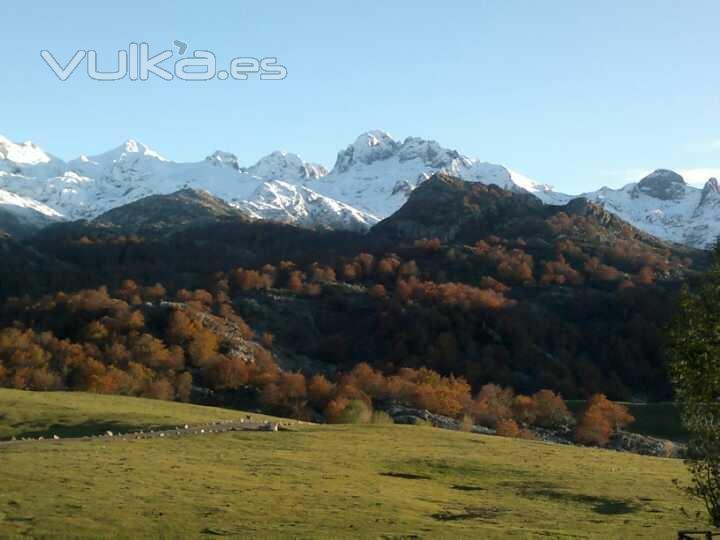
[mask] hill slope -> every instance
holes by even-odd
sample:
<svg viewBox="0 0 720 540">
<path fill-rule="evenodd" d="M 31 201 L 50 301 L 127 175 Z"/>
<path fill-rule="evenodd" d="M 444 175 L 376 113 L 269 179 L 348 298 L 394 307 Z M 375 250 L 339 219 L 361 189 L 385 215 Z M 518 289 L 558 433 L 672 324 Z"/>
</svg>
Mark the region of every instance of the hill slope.
<svg viewBox="0 0 720 540">
<path fill-rule="evenodd" d="M 206 305 L 217 314 L 221 303 L 233 308 L 258 335 L 273 334 L 275 352 L 298 360 L 297 369 L 320 362 L 347 372 L 363 361 L 392 374 L 400 368 L 426 366 L 445 375 L 464 375 L 476 390 L 490 381 L 529 394 L 546 387 L 578 400 L 600 391 L 615 399 L 668 399 L 671 393 L 664 368 L 662 328 L 672 314 L 674 292 L 704 262 L 694 250 L 666 244 L 632 227 L 599 206 L 578 198 L 563 206 L 545 206 L 534 196 L 437 174 L 417 188 L 398 212 L 373 228 L 370 234 L 302 229 L 282 224 L 231 219 L 202 224 L 167 234 L 132 239 L 90 222 L 55 225 L 41 232 L 31 243 L 39 253 L 49 255 L 76 269 L 75 278 L 42 292 L 72 291 L 78 287 L 116 287 L 129 278 L 143 285 L 163 284 L 169 301 L 184 289 L 201 289 L 214 295 Z M 86 320 L 71 314 L 75 327 L 58 326 L 43 314 L 47 308 L 28 299 L 26 305 L 0 312 L 5 327 L 21 320 L 36 330 L 53 330 L 60 338 L 84 342 L 83 326 L 100 315 L 91 312 Z M 20 296 L 27 292 L 25 280 L 0 295 Z M 148 326 L 158 338 L 165 339 L 162 327 Z M 147 198 L 110 214 L 148 203 Z M 126 217 L 118 222 L 140 222 L 140 218 Z M 108 334 L 102 345 L 109 346 L 115 337 Z"/>
<path fill-rule="evenodd" d="M 680 505 L 692 511 L 700 509 L 672 487 L 672 479 L 688 480 L 681 461 L 407 426 L 306 426 L 291 432 L 248 432 L 134 441 L 68 440 L 0 446 L 4 493 L 0 493 L 0 536 L 72 534 L 79 537 L 123 536 L 130 530 L 134 538 L 227 536 L 300 537 L 482 537 L 487 538 L 556 536 L 657 538 L 671 536 L 677 528 L 698 526 L 682 516 Z M 149 424 L 164 416 L 172 420 L 232 414 L 224 411 L 164 403 L 159 413 L 157 402 L 114 397 L 53 394 L 50 400 L 59 408 L 58 423 L 73 421 L 76 405 L 80 417 L 90 399 L 109 421 L 132 414 L 142 423 L 141 407 L 147 407 Z M 0 390 L 0 402 L 32 410 L 46 395 Z"/>
<path fill-rule="evenodd" d="M 131 203 L 112 209 L 96 218 L 93 222 L 98 225 L 114 227 L 126 232 L 137 232 L 157 230 L 175 230 L 192 226 L 197 226 L 226 219 L 246 219 L 246 214 L 207 192 L 193 189 L 184 189 L 168 195 L 152 195 Z"/>
<path fill-rule="evenodd" d="M 643 244 L 645 248 L 664 249 L 669 246 L 663 241 L 637 229 L 625 221 L 584 198 L 574 199 L 563 205 L 547 205 L 532 194 L 506 190 L 497 186 L 467 181 L 438 172 L 419 186 L 399 210 L 373 228 L 373 234 L 390 237 L 396 241 L 408 241 L 427 238 L 473 243 L 480 235 L 494 235 L 504 238 L 533 238 L 539 241 L 552 242 L 560 237 L 586 243 L 612 244 L 619 240 L 630 240 Z"/>
<path fill-rule="evenodd" d="M 176 426 L 186 424 L 202 424 L 217 421 L 235 421 L 245 417 L 246 413 L 241 411 L 159 400 L 76 392 L 31 392 L 0 388 L 0 441 L 41 436 L 48 438 L 57 435 L 64 437 L 78 437 L 102 434 L 107 430 L 122 433 Z M 267 416 L 253 413 L 256 419 L 272 419 Z"/>
</svg>

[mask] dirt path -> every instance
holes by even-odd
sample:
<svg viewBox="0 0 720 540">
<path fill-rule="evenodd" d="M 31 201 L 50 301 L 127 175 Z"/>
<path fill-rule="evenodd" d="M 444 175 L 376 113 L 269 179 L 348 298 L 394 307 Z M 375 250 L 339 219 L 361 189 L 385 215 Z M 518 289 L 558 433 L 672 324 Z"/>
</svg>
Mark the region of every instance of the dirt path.
<svg viewBox="0 0 720 540">
<path fill-rule="evenodd" d="M 6 441 L 0 441 L 0 447 L 9 445 L 25 443 L 55 443 L 61 441 L 89 441 L 93 440 L 120 441 L 165 438 L 174 438 L 240 431 L 265 431 L 269 432 L 286 431 L 292 431 L 291 426 L 298 425 L 298 421 L 288 421 L 279 423 L 263 421 L 264 422 L 254 421 L 250 415 L 246 418 L 239 421 L 220 421 L 196 425 L 184 425 L 164 430 L 142 430 L 134 432 L 118 433 L 107 431 L 101 434 L 91 436 L 73 437 L 62 438 L 56 435 L 47 437 L 29 438 L 19 438 Z"/>
</svg>

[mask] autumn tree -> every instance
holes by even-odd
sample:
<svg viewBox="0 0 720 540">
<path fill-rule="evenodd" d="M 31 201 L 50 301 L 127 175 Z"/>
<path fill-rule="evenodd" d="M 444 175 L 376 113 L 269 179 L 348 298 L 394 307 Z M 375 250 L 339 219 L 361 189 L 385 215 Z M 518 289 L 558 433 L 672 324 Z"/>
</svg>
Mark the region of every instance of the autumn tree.
<svg viewBox="0 0 720 540">
<path fill-rule="evenodd" d="M 287 414 L 297 417 L 304 417 L 307 400 L 307 388 L 305 378 L 302 374 L 298 373 L 282 372 L 275 382 L 268 384 L 263 390 L 261 396 L 261 401 L 275 410 L 282 414 Z"/>
<path fill-rule="evenodd" d="M 150 302 L 155 302 L 160 300 L 164 298 L 167 292 L 164 286 L 159 283 L 157 283 L 154 285 L 142 288 L 142 297 L 145 301 Z"/>
<path fill-rule="evenodd" d="M 502 419 L 497 422 L 496 433 L 498 436 L 514 438 L 518 437 L 520 433 L 520 429 L 517 423 L 513 419 L 505 418 L 507 419 Z"/>
<path fill-rule="evenodd" d="M 166 338 L 170 344 L 182 345 L 187 343 L 192 340 L 198 329 L 194 322 L 188 316 L 183 310 L 176 309 L 172 310 L 168 320 L 166 332 Z"/>
<path fill-rule="evenodd" d="M 187 350 L 194 366 L 201 367 L 207 365 L 212 361 L 217 354 L 220 342 L 219 337 L 211 331 L 201 327 L 193 336 Z"/>
<path fill-rule="evenodd" d="M 176 381 L 177 393 L 177 397 L 180 401 L 185 402 L 189 402 L 191 398 L 192 386 L 193 381 L 192 376 L 189 372 L 184 372 L 179 374 Z"/>
<path fill-rule="evenodd" d="M 223 357 L 207 368 L 204 373 L 204 378 L 207 384 L 212 388 L 219 390 L 238 389 L 243 387 L 248 383 L 250 376 L 250 370 L 246 362 L 239 358 L 231 357 Z"/>
<path fill-rule="evenodd" d="M 307 395 L 310 402 L 317 410 L 324 410 L 335 391 L 336 385 L 328 380 L 323 374 L 316 374 L 307 382 Z"/>
<path fill-rule="evenodd" d="M 363 400 L 358 399 L 344 400 L 341 403 L 345 406 L 339 407 L 340 403 L 333 402 L 338 409 L 329 406 L 328 415 L 328 419 L 331 423 L 348 424 L 365 424 L 370 422 L 372 418 L 372 409 Z"/>
<path fill-rule="evenodd" d="M 561 396 L 548 389 L 544 389 L 537 392 L 531 397 L 533 413 L 533 419 L 532 423 L 540 427 L 551 428 L 555 428 L 572 423 L 572 417 L 564 401 Z"/>
<path fill-rule="evenodd" d="M 634 417 L 630 414 L 625 406 L 612 402 L 603 394 L 596 394 L 587 402 L 585 410 L 576 429 L 576 440 L 582 444 L 605 445 L 609 442 L 611 434 L 625 427 L 634 421 Z"/>
<path fill-rule="evenodd" d="M 490 427 L 495 427 L 500 420 L 512 417 L 512 409 L 514 394 L 511 389 L 501 387 L 494 384 L 486 384 L 480 390 L 475 400 L 473 411 L 475 416 L 480 424 Z"/>
</svg>

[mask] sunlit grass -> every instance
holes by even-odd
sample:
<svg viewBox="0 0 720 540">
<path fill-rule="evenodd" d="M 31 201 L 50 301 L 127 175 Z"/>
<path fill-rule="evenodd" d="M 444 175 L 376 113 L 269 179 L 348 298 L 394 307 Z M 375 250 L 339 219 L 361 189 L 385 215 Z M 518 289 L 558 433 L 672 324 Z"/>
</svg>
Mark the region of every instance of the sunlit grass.
<svg viewBox="0 0 720 540">
<path fill-rule="evenodd" d="M 277 537 L 387 538 L 410 537 L 520 537 L 671 538 L 679 527 L 701 525 L 685 518 L 680 509 L 699 510 L 671 485 L 674 477 L 686 483 L 688 476 L 681 461 L 408 426 L 305 426 L 292 432 L 240 432 L 169 439 L 114 441 L 99 440 L 28 443 L 0 446 L 0 535 L 111 537 L 189 538 L 215 535 Z M 142 424 L 145 409 L 148 424 L 187 423 L 217 419 L 242 413 L 160 402 L 78 394 L 35 394 L 0 391 L 0 414 L 5 414 L 9 402 L 24 410 L 25 424 L 31 423 L 32 408 L 38 409 L 43 425 L 71 422 L 76 405 L 79 417 Z M 42 400 L 50 399 L 58 412 L 55 420 Z"/>
</svg>

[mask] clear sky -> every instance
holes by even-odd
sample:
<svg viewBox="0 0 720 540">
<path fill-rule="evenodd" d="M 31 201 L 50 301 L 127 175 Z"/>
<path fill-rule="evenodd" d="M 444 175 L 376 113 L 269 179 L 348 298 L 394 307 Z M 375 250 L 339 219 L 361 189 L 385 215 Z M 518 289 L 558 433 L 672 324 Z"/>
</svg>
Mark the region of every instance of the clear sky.
<svg viewBox="0 0 720 540">
<path fill-rule="evenodd" d="M 575 193 L 607 185 L 618 186 L 647 170 L 661 167 L 683 170 L 720 168 L 720 1 L 660 0 L 581 2 L 576 0 L 368 1 L 172 2 L 163 7 L 150 2 L 62 2 L 42 0 L 4 5 L 1 10 L 2 73 L 0 83 L 0 133 L 15 141 L 30 139 L 63 159 L 106 151 L 128 138 L 137 138 L 173 160 L 199 160 L 218 148 L 236 153 L 245 165 L 276 149 L 286 149 L 331 167 L 338 152 L 365 130 L 383 128 L 399 139 L 411 135 L 435 139 L 470 156 L 505 165 L 566 192 Z M 237 56 L 276 57 L 289 71 L 285 81 L 139 81 L 99 82 L 88 79 L 83 65 L 65 82 L 59 81 L 39 56 L 45 48 L 65 64 L 77 49 L 96 49 L 101 67 L 117 65 L 117 51 L 132 42 L 148 42 L 153 52 L 171 48 L 175 39 L 187 42 L 190 49 L 213 50 L 221 65 Z M 714 171 L 694 172 L 699 179 Z"/>
</svg>

